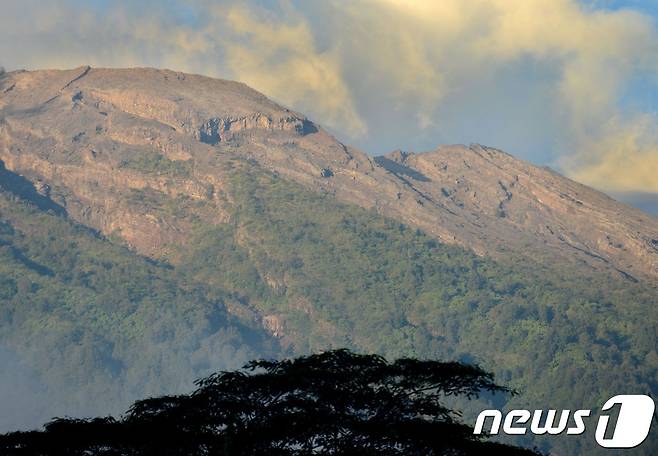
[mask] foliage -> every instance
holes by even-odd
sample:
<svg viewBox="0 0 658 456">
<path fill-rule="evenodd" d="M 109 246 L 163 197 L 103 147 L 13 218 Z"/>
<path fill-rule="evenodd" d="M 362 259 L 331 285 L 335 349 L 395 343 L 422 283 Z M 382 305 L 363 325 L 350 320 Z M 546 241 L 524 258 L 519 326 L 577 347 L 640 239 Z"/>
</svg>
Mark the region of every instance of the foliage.
<svg viewBox="0 0 658 456">
<path fill-rule="evenodd" d="M 523 393 L 503 406 L 525 408 L 596 408 L 614 394 L 658 394 L 658 374 L 656 289 L 601 273 L 560 265 L 510 258 L 498 261 L 477 256 L 459 247 L 440 244 L 423 233 L 369 211 L 341 203 L 250 167 L 237 167 L 229 186 L 234 205 L 233 226 L 200 229 L 178 266 L 178 270 L 214 286 L 229 289 L 265 314 L 276 315 L 283 324 L 284 341 L 302 353 L 339 345 L 391 356 L 414 356 L 477 361 Z M 563 451 L 578 452 L 575 439 L 562 439 Z M 545 439 L 546 450 L 559 439 Z"/>
<path fill-rule="evenodd" d="M 595 409 L 614 394 L 658 394 L 657 289 L 577 266 L 507 258 L 496 260 L 478 256 L 460 247 L 441 244 L 422 232 L 363 209 L 347 205 L 267 173 L 250 164 L 236 160 L 223 188 L 232 207 L 230 222 L 218 226 L 199 222 L 170 264 L 156 264 L 112 244 L 62 217 L 4 197 L 0 202 L 0 341 L 9 346 L 40 370 L 40 376 L 69 399 L 83 389 L 87 395 L 112 398 L 161 393 L 163 385 L 171 391 L 183 388 L 190 372 L 199 375 L 272 348 L 255 326 L 264 316 L 280 322 L 280 343 L 298 355 L 339 346 L 395 357 L 405 356 L 475 361 L 522 394 L 496 405 L 505 408 Z M 594 439 L 553 437 L 539 444 L 567 453 L 593 453 L 596 448 L 578 446 Z M 149 211 L 187 211 L 185 205 L 158 192 L 148 197 Z M 482 408 L 480 403 L 459 404 L 467 415 Z M 228 305 L 234 314 L 252 316 L 239 321 L 225 312 Z M 656 441 L 643 444 L 650 454 Z"/>
<path fill-rule="evenodd" d="M 198 381 L 198 389 L 190 395 L 157 397 L 136 402 L 123 419 L 101 418 L 84 420 L 58 419 L 46 425 L 43 432 L 19 433 L 0 436 L 0 449 L 7 455 L 148 455 L 238 455 L 242 454 L 295 455 L 325 454 L 330 455 L 460 455 L 481 454 L 532 455 L 532 451 L 484 441 L 473 433 L 472 428 L 458 421 L 458 414 L 442 405 L 443 397 L 452 395 L 475 396 L 482 391 L 499 392 L 508 390 L 495 384 L 491 375 L 477 367 L 460 363 L 445 363 L 404 358 L 391 363 L 376 355 L 358 355 L 345 350 L 337 350 L 283 361 L 252 361 L 241 371 L 223 371 Z"/>
<path fill-rule="evenodd" d="M 236 367 L 251 357 L 269 353 L 273 346 L 260 328 L 239 321 L 227 313 L 225 295 L 196 284 L 189 285 L 180 281 L 171 267 L 138 256 L 123 247 L 111 244 L 93 232 L 49 211 L 42 211 L 6 192 L 0 192 L 0 347 L 15 353 L 35 371 L 36 380 L 58 394 L 50 394 L 36 419 L 46 419 L 56 413 L 97 413 L 101 410 L 117 412 L 132 400 L 142 395 L 184 390 L 190 387 L 189 375 L 201 376 L 218 368 Z M 0 427 L 7 428 L 14 417 L 0 414 Z"/>
<path fill-rule="evenodd" d="M 157 152 L 141 152 L 121 162 L 119 167 L 132 169 L 149 174 L 164 175 L 175 177 L 189 177 L 192 172 L 192 160 L 172 160 Z"/>
</svg>

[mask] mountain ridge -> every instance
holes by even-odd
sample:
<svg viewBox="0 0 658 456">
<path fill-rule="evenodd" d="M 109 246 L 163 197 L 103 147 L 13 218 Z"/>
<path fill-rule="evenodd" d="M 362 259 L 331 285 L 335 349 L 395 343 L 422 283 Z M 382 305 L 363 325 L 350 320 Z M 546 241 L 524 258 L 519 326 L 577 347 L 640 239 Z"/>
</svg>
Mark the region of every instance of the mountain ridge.
<svg viewBox="0 0 658 456">
<path fill-rule="evenodd" d="M 607 270 L 631 280 L 645 280 L 655 284 L 658 276 L 658 219 L 617 202 L 599 192 L 491 147 L 454 145 L 419 154 L 373 157 L 342 143 L 307 118 L 277 104 L 243 84 L 165 70 L 147 69 L 100 69 L 82 67 L 70 71 L 7 72 L 0 82 L 0 158 L 8 168 L 20 174 L 30 174 L 52 187 L 62 187 L 68 195 L 72 216 L 108 235 L 121 231 L 126 242 L 144 253 L 153 254 L 163 245 L 179 241 L 184 228 L 162 229 L 162 240 L 146 247 L 133 223 L 146 226 L 151 222 L 97 220 L 84 213 L 113 210 L 104 203 L 86 201 L 91 191 L 76 191 L 78 185 L 63 176 L 70 172 L 97 173 L 95 178 L 84 178 L 85 185 L 98 185 L 113 174 L 135 187 L 190 195 L 194 198 L 221 188 L 221 164 L 209 165 L 219 154 L 254 159 L 263 167 L 318 191 L 329 193 L 342 201 L 357 204 L 421 228 L 441 241 L 463 245 L 481 255 L 499 256 L 507 251 L 523 255 L 545 255 L 553 261 L 584 263 L 589 268 Z M 143 152 L 162 155 L 173 167 L 194 165 L 178 183 L 142 181 L 145 173 L 120 165 L 132 156 Z"/>
</svg>

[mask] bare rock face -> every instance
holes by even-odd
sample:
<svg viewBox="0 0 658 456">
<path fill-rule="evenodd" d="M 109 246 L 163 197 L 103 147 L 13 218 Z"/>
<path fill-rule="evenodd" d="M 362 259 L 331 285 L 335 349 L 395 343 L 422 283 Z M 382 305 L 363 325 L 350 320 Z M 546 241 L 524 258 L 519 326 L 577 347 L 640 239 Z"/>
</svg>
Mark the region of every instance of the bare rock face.
<svg viewBox="0 0 658 456">
<path fill-rule="evenodd" d="M 191 216 L 213 225 L 228 221 L 226 181 L 233 158 L 248 159 L 269 170 L 308 187 L 421 228 L 443 242 L 463 245 L 481 255 L 501 256 L 510 255 L 548 261 L 575 263 L 658 285 L 658 220 L 545 168 L 539 168 L 495 149 L 477 145 L 442 146 L 432 152 L 413 154 L 397 151 L 375 159 L 342 143 L 302 115 L 280 106 L 243 84 L 165 70 L 145 69 L 110 70 L 85 67 L 67 71 L 10 72 L 0 75 L 0 158 L 7 170 L 22 175 L 35 184 L 38 193 L 64 207 L 70 216 L 108 236 L 116 236 L 143 254 L 155 257 L 167 256 L 176 245 L 186 242 Z M 175 204 L 167 209 L 154 203 L 162 194 Z"/>
</svg>

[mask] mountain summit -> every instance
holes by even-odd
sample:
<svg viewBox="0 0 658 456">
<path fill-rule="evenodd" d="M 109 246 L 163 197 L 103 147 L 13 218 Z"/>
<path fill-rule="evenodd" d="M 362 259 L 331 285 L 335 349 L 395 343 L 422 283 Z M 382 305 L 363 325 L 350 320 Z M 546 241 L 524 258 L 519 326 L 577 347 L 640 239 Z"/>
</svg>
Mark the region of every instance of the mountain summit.
<svg viewBox="0 0 658 456">
<path fill-rule="evenodd" d="M 75 219 L 107 235 L 116 234 L 141 253 L 158 257 L 185 236 L 186 226 L 181 220 L 156 216 L 143 210 L 142 201 L 132 204 L 128 192 L 151 190 L 214 202 L 214 214 L 204 214 L 212 224 L 226 217 L 219 197 L 223 183 L 223 157 L 236 156 L 254 160 L 261 166 L 316 191 L 328 193 L 345 202 L 369 208 L 423 230 L 443 242 L 465 246 L 478 254 L 498 257 L 507 253 L 585 265 L 590 268 L 607 270 L 631 280 L 657 281 L 658 275 L 658 220 L 545 168 L 538 167 L 486 146 L 442 146 L 431 152 L 415 154 L 397 152 L 374 158 L 343 144 L 302 115 L 280 106 L 243 84 L 165 70 L 145 69 L 98 69 L 87 67 L 66 71 L 21 71 L 4 74 L 0 82 L 0 158 L 8 169 L 34 180 Z M 174 178 L 162 175 L 164 167 L 179 170 Z"/>
</svg>

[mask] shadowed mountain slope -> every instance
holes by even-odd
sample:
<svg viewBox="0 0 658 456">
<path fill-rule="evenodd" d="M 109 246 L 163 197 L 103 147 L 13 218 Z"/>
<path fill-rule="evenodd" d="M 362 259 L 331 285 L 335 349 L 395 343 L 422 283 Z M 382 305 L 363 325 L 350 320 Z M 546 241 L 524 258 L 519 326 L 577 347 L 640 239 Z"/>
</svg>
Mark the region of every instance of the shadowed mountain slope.
<svg viewBox="0 0 658 456">
<path fill-rule="evenodd" d="M 55 416 L 120 412 L 131 401 L 139 397 L 189 389 L 195 376 L 207 374 L 218 366 L 237 367 L 251 357 L 272 354 L 277 344 L 257 325 L 242 322 L 226 311 L 229 294 L 181 281 L 170 267 L 139 256 L 124 247 L 112 244 L 89 229 L 70 221 L 50 208 L 43 210 L 28 199 L 17 196 L 13 183 L 21 182 L 19 178 L 9 179 L 3 173 L 0 182 L 0 359 L 3 367 L 0 376 L 0 402 L 4 405 L 0 417 L 0 431 L 32 427 Z M 21 185 L 22 195 L 32 195 Z"/>
</svg>

